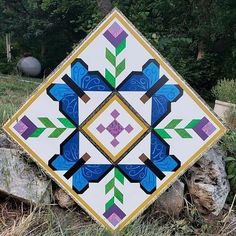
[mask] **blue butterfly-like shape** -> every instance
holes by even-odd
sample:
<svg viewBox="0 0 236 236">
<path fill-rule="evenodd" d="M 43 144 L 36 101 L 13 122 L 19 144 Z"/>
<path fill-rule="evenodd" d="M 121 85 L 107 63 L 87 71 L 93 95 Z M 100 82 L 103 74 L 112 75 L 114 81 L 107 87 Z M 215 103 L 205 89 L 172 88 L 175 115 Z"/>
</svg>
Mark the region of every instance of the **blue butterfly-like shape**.
<svg viewBox="0 0 236 236">
<path fill-rule="evenodd" d="M 47 93 L 54 101 L 58 101 L 60 105 L 59 104 L 59 109 L 74 125 L 78 125 L 79 121 L 79 107 L 78 96 L 70 86 L 65 83 L 52 84 L 52 85 L 47 88 Z M 90 73 L 86 64 L 80 59 L 76 59 L 71 65 L 71 78 L 77 87 L 84 91 L 97 91 L 95 92 L 104 91 L 111 91 L 112 88 L 110 86 L 99 72 L 95 71 Z"/>
<path fill-rule="evenodd" d="M 49 165 L 53 170 L 60 171 L 67 171 L 73 167 L 79 160 L 79 133 L 75 130 L 61 145 L 61 150 L 60 155 L 56 155 L 49 160 Z M 84 164 L 73 174 L 72 179 L 72 186 L 75 191 L 80 194 L 84 192 L 89 186 L 89 182 L 98 182 L 113 168 L 111 164 Z"/>
<path fill-rule="evenodd" d="M 132 72 L 118 87 L 118 91 L 146 92 L 154 86 L 154 84 L 160 80 L 160 68 L 158 63 L 154 59 L 150 59 L 143 67 L 141 72 Z M 152 111 L 151 124 L 154 128 L 168 113 L 169 115 L 171 102 L 177 101 L 182 95 L 183 91 L 178 85 L 172 84 L 165 84 L 152 95 Z"/>
<path fill-rule="evenodd" d="M 174 156 L 173 155 L 169 155 L 169 145 L 158 137 L 153 131 L 151 134 L 151 155 L 150 159 L 155 166 L 158 167 L 159 170 L 163 172 L 168 172 L 175 171 L 179 168 L 181 164 L 179 160 Z M 144 164 L 135 164 L 131 165 L 125 164 L 121 164 L 117 166 L 124 174 L 129 180 L 131 182 L 136 182 L 140 183 L 141 188 L 147 193 L 150 194 L 155 191 L 156 187 L 156 181 L 157 177 L 149 167 L 148 167 Z"/>
<path fill-rule="evenodd" d="M 78 95 L 66 84 L 52 84 L 52 85 L 48 87 L 47 92 L 50 97 L 55 101 L 58 101 L 59 103 L 59 109 L 63 115 L 65 115 L 76 127 L 78 124 L 79 120 L 79 116 Z"/>
<path fill-rule="evenodd" d="M 97 71 L 88 71 L 88 67 L 85 62 L 81 59 L 75 59 L 73 63 L 71 65 L 71 78 L 77 85 L 79 87 L 84 91 L 92 91 L 96 92 L 103 91 L 112 91 L 113 88 L 109 85 L 101 74 Z"/>
</svg>

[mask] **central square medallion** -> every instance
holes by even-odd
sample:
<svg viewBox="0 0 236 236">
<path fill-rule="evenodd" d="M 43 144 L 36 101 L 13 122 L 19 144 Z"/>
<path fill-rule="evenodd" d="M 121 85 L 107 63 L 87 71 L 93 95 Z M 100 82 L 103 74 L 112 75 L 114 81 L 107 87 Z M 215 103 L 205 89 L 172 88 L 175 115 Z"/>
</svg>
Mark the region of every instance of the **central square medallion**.
<svg viewBox="0 0 236 236">
<path fill-rule="evenodd" d="M 114 94 L 91 118 L 82 126 L 82 129 L 87 135 L 109 158 L 113 162 L 118 162 L 125 152 L 129 150 L 146 132 L 148 130 L 148 126 L 134 113 L 118 95 Z"/>
</svg>

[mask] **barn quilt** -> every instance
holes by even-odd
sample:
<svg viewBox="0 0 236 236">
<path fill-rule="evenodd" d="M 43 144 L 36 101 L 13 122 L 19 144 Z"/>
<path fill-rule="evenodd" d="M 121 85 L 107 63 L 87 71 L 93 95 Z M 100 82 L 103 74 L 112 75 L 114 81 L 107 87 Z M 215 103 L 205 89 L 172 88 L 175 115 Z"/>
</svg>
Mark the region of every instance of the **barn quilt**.
<svg viewBox="0 0 236 236">
<path fill-rule="evenodd" d="M 203 152 L 225 132 L 224 126 L 194 92 L 162 57 L 158 52 L 153 49 L 134 27 L 118 10 L 114 10 L 56 69 L 45 82 L 4 126 L 5 131 L 26 150 L 30 153 L 33 159 L 95 219 L 111 231 L 120 230 L 136 217 L 158 197 L 174 180 L 197 160 Z"/>
</svg>

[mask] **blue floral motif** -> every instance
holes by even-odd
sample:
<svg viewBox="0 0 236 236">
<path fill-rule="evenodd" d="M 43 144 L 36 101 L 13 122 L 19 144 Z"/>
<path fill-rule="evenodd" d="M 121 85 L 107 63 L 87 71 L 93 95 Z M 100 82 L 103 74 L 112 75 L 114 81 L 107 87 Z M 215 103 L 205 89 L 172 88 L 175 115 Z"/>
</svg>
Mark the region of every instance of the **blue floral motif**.
<svg viewBox="0 0 236 236">
<path fill-rule="evenodd" d="M 65 142 L 61 144 L 62 153 L 60 155 L 56 155 L 50 160 L 49 164 L 52 169 L 59 171 L 67 171 L 75 165 L 79 160 L 79 134 L 78 132 L 74 132 Z M 108 172 L 112 168 L 112 164 L 99 164 L 101 165 L 93 164 L 84 164 L 73 174 L 72 178 L 72 182 L 73 188 L 76 192 L 81 193 L 87 189 L 88 187 L 89 182 L 96 182 L 103 178 L 103 175 Z"/>
<path fill-rule="evenodd" d="M 82 90 L 87 91 L 97 91 L 95 92 L 104 91 L 111 91 L 111 87 L 109 85 L 102 76 L 99 72 L 88 72 L 87 66 L 81 59 L 77 59 L 72 63 L 71 70 L 71 77 L 72 79 Z"/>
<path fill-rule="evenodd" d="M 151 58 L 143 67 L 141 72 L 133 72 L 118 86 L 116 91 L 125 91 L 150 93 L 157 84 L 162 84 L 149 95 L 152 100 L 152 111 L 150 128 L 155 127 L 164 117 L 170 113 L 171 103 L 176 101 L 182 96 L 183 90 L 177 85 L 160 83 L 160 69 L 159 64 Z M 73 86 L 77 86 L 80 91 L 92 91 L 96 92 L 105 91 L 115 91 L 99 72 L 89 72 L 86 64 L 80 59 L 76 59 L 71 65 L 71 78 L 74 84 Z M 52 84 L 47 91 L 48 95 L 54 100 L 60 103 L 59 109 L 70 121 L 77 125 L 79 124 L 79 111 L 78 94 L 75 93 L 75 89 L 70 88 L 69 84 Z M 181 164 L 179 160 L 174 156 L 169 154 L 169 145 L 154 132 L 152 131 L 150 137 L 151 144 L 150 147 L 150 160 L 161 172 L 170 171 L 175 171 Z M 114 167 L 113 164 L 83 164 L 80 168 L 73 173 L 72 180 L 73 189 L 79 193 L 83 193 L 88 187 L 90 182 L 98 182 Z M 55 170 L 69 171 L 79 160 L 79 132 L 77 129 L 73 134 L 66 139 L 61 145 L 61 151 L 60 155 L 56 155 L 49 161 L 49 165 Z M 118 164 L 117 166 L 130 182 L 140 183 L 140 186 L 148 195 L 155 191 L 158 177 L 145 163 L 140 165 L 134 164 Z"/>
<path fill-rule="evenodd" d="M 118 88 L 119 91 L 146 91 L 152 87 L 159 79 L 159 64 L 154 60 L 149 60 L 143 67 L 143 71 L 141 72 L 132 72 L 127 78 Z"/>
<path fill-rule="evenodd" d="M 79 120 L 78 109 L 78 95 L 74 93 L 74 92 L 68 85 L 64 84 L 53 84 L 47 89 L 48 94 L 52 99 L 60 102 L 60 110 L 70 121 L 76 125 L 78 125 Z"/>
<path fill-rule="evenodd" d="M 160 170 L 164 172 L 165 171 L 172 172 L 170 171 L 175 171 L 179 167 L 181 163 L 180 162 L 175 156 L 169 155 L 169 147 L 167 143 L 164 143 L 164 141 L 159 139 L 159 138 L 153 131 L 151 134 L 151 148 L 150 146 L 151 152 L 151 157 L 150 159 L 155 166 Z M 141 188 L 147 193 L 150 194 L 156 189 L 156 184 L 157 176 L 145 165 L 137 165 L 121 164 L 119 165 L 118 165 L 121 170 L 125 175 L 131 182 L 136 182 L 140 183 Z"/>
</svg>

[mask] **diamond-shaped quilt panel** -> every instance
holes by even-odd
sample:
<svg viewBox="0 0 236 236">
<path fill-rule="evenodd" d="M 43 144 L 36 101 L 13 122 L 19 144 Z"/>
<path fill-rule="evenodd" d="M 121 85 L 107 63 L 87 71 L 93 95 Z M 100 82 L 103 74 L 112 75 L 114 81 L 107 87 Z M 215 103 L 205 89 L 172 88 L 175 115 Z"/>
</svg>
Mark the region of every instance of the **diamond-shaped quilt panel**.
<svg viewBox="0 0 236 236">
<path fill-rule="evenodd" d="M 189 87 L 160 55 L 145 40 L 120 12 L 114 10 L 100 25 L 58 68 L 15 115 L 6 124 L 4 128 L 19 144 L 29 152 L 36 162 L 40 164 L 54 180 L 58 182 L 88 213 L 103 225 L 111 230 L 121 229 L 139 214 L 184 171 L 197 160 L 204 151 L 223 134 L 225 130 L 222 124 Z"/>
</svg>

